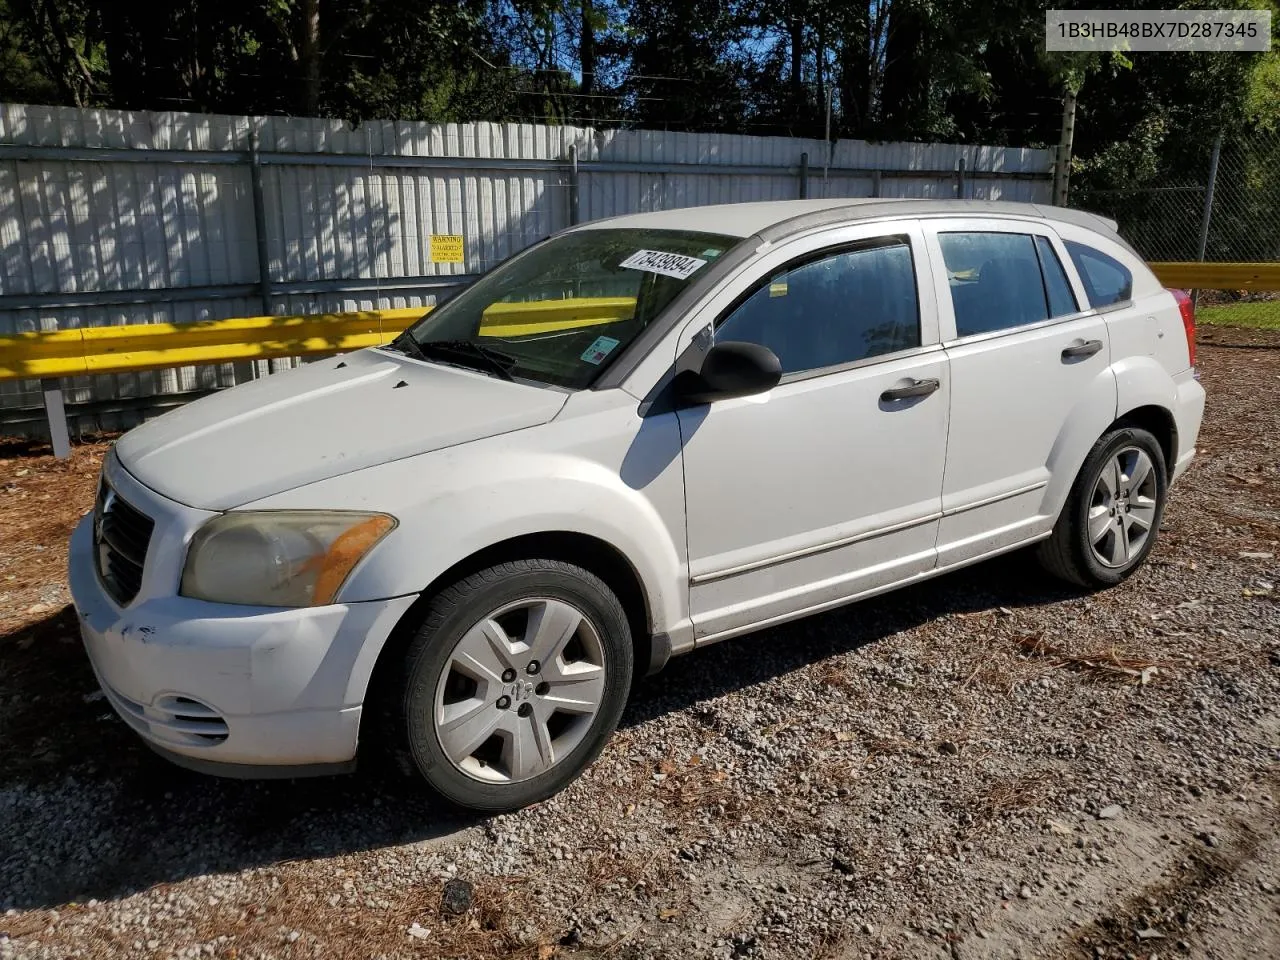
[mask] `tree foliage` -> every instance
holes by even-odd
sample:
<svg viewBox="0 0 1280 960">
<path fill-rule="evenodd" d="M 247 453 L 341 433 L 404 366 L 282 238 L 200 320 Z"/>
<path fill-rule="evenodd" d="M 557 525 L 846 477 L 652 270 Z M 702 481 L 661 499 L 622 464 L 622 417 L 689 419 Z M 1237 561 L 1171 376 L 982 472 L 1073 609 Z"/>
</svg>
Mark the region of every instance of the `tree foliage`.
<svg viewBox="0 0 1280 960">
<path fill-rule="evenodd" d="M 438 121 L 494 119 L 792 135 L 1050 145 L 1058 138 L 1065 89 L 1078 92 L 1076 171 L 1081 188 L 1123 176 L 1154 177 L 1201 163 L 1216 130 L 1228 124 L 1276 127 L 1280 120 L 1280 63 L 1275 54 L 1159 54 L 1056 56 L 1044 54 L 1044 3 L 1039 0 L 569 0 L 129 0 L 0 0 L 0 99 L 144 109 L 339 116 L 354 121 L 377 117 Z M 1129 0 L 1133 6 L 1167 7 L 1169 0 Z"/>
</svg>

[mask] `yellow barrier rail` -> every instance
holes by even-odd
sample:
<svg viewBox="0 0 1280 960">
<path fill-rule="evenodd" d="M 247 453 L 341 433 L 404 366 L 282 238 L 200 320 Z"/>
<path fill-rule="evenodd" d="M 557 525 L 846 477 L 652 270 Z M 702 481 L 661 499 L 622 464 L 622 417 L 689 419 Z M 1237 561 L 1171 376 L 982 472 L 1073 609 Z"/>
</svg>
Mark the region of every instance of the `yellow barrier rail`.
<svg viewBox="0 0 1280 960">
<path fill-rule="evenodd" d="M 1148 265 L 1166 287 L 1185 289 L 1216 289 L 1261 291 L 1280 290 L 1280 262 L 1265 263 L 1153 262 Z"/>
<path fill-rule="evenodd" d="M 0 337 L 0 379 L 52 378 L 137 371 L 160 368 L 344 352 L 389 342 L 413 321 L 430 312 L 431 306 L 355 312 L 277 317 L 258 317 L 175 324 L 151 324 L 81 328 L 51 332 L 26 333 Z M 510 337 L 558 331 L 628 319 L 635 313 L 635 298 L 581 298 L 492 304 L 481 317 L 480 335 Z"/>
<path fill-rule="evenodd" d="M 0 379 L 69 377 L 90 374 L 118 373 L 170 367 L 343 352 L 389 342 L 413 320 L 423 316 L 431 308 L 419 307 L 375 311 L 278 317 L 258 317 L 178 324 L 150 324 L 83 328 L 45 333 L 27 333 L 0 337 Z"/>
<path fill-rule="evenodd" d="M 277 317 L 258 317 L 177 324 L 151 324 L 88 328 L 0 336 L 0 380 L 41 379 L 55 454 L 66 457 L 69 449 L 59 378 L 194 365 L 337 353 L 388 343 L 411 322 L 431 311 L 429 306 L 356 312 Z M 545 333 L 630 319 L 634 314 L 635 298 L 597 297 L 493 304 L 482 316 L 479 335 L 507 337 Z M 1155 262 L 1148 264 L 1164 286 L 1188 289 L 1280 290 L 1280 263 L 1248 263 Z"/>
</svg>

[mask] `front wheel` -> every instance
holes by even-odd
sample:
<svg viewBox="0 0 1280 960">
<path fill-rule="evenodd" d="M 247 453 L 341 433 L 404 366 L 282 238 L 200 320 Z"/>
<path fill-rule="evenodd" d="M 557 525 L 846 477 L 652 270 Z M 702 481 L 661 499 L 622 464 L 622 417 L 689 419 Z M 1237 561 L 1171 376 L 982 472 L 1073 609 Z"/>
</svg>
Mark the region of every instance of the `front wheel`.
<svg viewBox="0 0 1280 960">
<path fill-rule="evenodd" d="M 619 720 L 631 682 L 634 652 L 627 618 L 616 596 L 591 572 L 557 560 L 526 560 L 506 563 L 475 573 L 434 596 L 421 626 L 404 653 L 392 732 L 401 741 L 404 764 L 446 798 L 463 807 L 486 812 L 512 811 L 551 796 L 572 781 L 598 754 Z"/>
<path fill-rule="evenodd" d="M 1166 501 L 1168 485 L 1166 461 L 1161 446 L 1150 432 L 1137 427 L 1123 427 L 1105 434 L 1095 445 L 1081 469 L 1051 536 L 1039 546 L 1038 559 L 1051 574 L 1085 587 L 1096 588 L 1115 585 L 1137 570 L 1155 545 Z"/>
</svg>

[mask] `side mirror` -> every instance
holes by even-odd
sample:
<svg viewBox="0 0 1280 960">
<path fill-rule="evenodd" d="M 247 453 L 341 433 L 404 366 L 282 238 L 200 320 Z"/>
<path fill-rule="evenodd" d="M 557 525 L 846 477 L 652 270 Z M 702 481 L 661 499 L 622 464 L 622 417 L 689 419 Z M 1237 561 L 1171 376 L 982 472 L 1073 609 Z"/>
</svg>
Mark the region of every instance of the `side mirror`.
<svg viewBox="0 0 1280 960">
<path fill-rule="evenodd" d="M 758 344 L 735 341 L 727 341 L 713 345 L 704 356 L 701 366 L 697 371 L 686 371 L 679 379 L 677 387 L 680 398 L 688 403 L 703 404 L 719 400 L 758 394 L 770 390 L 780 381 L 782 373 L 780 359 L 768 348 Z"/>
</svg>

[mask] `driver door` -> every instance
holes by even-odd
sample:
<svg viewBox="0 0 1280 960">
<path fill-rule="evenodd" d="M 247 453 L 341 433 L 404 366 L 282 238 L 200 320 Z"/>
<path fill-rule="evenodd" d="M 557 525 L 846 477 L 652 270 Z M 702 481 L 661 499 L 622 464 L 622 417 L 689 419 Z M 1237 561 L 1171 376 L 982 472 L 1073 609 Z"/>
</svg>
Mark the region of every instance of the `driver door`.
<svg viewBox="0 0 1280 960">
<path fill-rule="evenodd" d="M 935 566 L 950 395 L 948 360 L 939 346 L 934 293 L 917 221 L 840 228 L 786 243 L 728 285 L 684 330 L 677 351 L 714 340 L 744 340 L 768 345 L 782 360 L 783 380 L 768 393 L 679 410 L 685 472 L 691 608 L 697 639 L 704 642 L 826 607 L 927 572 Z"/>
</svg>

